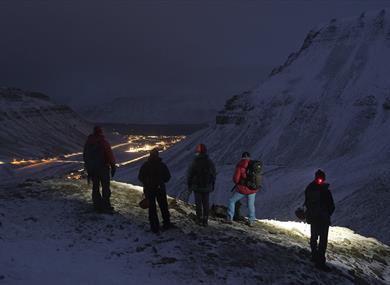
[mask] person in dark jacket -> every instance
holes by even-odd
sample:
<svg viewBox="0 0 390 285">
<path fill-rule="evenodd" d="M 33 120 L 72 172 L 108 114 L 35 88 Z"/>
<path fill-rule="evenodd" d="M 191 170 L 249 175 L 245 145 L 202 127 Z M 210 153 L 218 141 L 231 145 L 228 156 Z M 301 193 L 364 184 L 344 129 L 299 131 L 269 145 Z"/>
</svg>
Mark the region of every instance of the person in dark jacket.
<svg viewBox="0 0 390 285">
<path fill-rule="evenodd" d="M 87 140 L 84 147 L 83 156 L 85 164 L 85 167 L 88 173 L 88 180 L 92 179 L 92 199 L 95 209 L 98 211 L 108 212 L 113 210 L 110 201 L 111 192 L 110 187 L 110 171 L 112 178 L 115 174 L 116 168 L 114 156 L 110 145 L 103 135 L 103 129 L 99 126 L 95 126 L 92 134 L 88 136 Z M 102 187 L 102 195 L 100 192 L 100 183 Z"/>
<path fill-rule="evenodd" d="M 249 188 L 241 183 L 246 177 L 246 170 L 250 161 L 250 156 L 249 152 L 244 152 L 240 161 L 237 165 L 233 177 L 233 181 L 235 185 L 235 192 L 229 201 L 228 205 L 227 222 L 231 223 L 234 217 L 235 213 L 235 204 L 240 200 L 245 197 L 247 198 L 248 202 L 248 225 L 253 226 L 256 219 L 255 212 L 255 202 L 256 192 L 259 190 L 254 190 Z"/>
<path fill-rule="evenodd" d="M 149 200 L 149 220 L 152 232 L 159 234 L 160 228 L 157 212 L 156 201 L 158 202 L 161 212 L 163 220 L 163 229 L 169 229 L 172 225 L 170 221 L 170 214 L 168 208 L 166 189 L 165 184 L 170 180 L 171 176 L 168 168 L 159 156 L 158 149 L 152 149 L 148 160 L 141 166 L 138 177 L 143 184 L 143 189 L 145 197 Z"/>
<path fill-rule="evenodd" d="M 306 187 L 305 192 L 306 220 L 311 226 L 311 231 L 310 244 L 312 256 L 312 261 L 315 262 L 317 268 L 326 271 L 330 271 L 330 268 L 326 264 L 325 252 L 327 247 L 329 227 L 331 223 L 331 216 L 335 209 L 335 207 L 332 195 L 329 189 L 329 184 L 325 183 L 326 173 L 319 169 L 315 174 L 315 179 Z"/>
<path fill-rule="evenodd" d="M 209 206 L 209 193 L 213 191 L 215 183 L 216 175 L 216 170 L 214 164 L 207 154 L 207 150 L 205 144 L 199 144 L 196 148 L 196 155 L 189 168 L 187 172 L 187 183 L 189 190 L 194 192 L 195 197 L 196 211 L 196 219 L 197 224 L 201 224 L 204 226 L 208 226 Z"/>
</svg>

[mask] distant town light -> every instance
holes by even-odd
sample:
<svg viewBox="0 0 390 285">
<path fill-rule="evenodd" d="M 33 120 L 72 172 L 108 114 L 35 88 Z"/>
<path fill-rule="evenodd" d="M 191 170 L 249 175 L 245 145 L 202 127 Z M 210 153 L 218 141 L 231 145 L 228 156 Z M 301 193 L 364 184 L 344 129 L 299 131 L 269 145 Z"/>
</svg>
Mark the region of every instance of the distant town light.
<svg viewBox="0 0 390 285">
<path fill-rule="evenodd" d="M 156 136 L 130 135 L 128 138 L 128 144 L 132 144 L 126 152 L 133 153 L 144 152 L 148 152 L 156 147 L 160 151 L 165 150 L 184 139 L 185 139 L 185 136 L 170 136 L 172 137 L 164 136 Z"/>
</svg>

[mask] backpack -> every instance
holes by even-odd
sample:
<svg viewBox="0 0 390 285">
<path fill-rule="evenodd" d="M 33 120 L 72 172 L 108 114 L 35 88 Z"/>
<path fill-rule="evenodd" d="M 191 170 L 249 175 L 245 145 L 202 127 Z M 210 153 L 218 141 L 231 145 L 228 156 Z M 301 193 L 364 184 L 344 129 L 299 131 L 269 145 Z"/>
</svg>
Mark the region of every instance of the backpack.
<svg viewBox="0 0 390 285">
<path fill-rule="evenodd" d="M 213 183 L 213 177 L 211 171 L 210 163 L 208 159 L 209 158 L 197 158 L 194 164 L 192 180 L 191 180 L 193 184 L 199 187 L 203 188 Z"/>
<path fill-rule="evenodd" d="M 255 160 L 250 160 L 246 169 L 246 178 L 244 179 L 242 184 L 253 190 L 257 190 L 261 187 L 262 173 L 262 163 L 259 161 Z"/>
<path fill-rule="evenodd" d="M 84 165 L 86 170 L 88 174 L 88 176 L 92 176 L 97 174 L 100 169 L 104 167 L 105 163 L 104 156 L 104 152 L 103 147 L 100 142 L 96 142 L 96 143 L 86 145 L 84 151 Z"/>
</svg>

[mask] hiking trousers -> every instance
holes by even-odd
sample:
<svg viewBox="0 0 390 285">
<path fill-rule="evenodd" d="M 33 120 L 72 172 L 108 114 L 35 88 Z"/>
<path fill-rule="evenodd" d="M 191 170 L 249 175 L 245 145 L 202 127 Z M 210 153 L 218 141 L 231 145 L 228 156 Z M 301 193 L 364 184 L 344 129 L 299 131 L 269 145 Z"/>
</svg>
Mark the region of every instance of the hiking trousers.
<svg viewBox="0 0 390 285">
<path fill-rule="evenodd" d="M 195 198 L 196 212 L 197 222 L 207 222 L 209 214 L 209 192 L 194 192 Z"/>
<path fill-rule="evenodd" d="M 238 192 L 235 192 L 231 198 L 229 199 L 228 208 L 228 215 L 227 215 L 229 220 L 233 220 L 233 218 L 235 214 L 235 204 L 240 200 L 245 197 L 247 198 L 248 212 L 248 218 L 250 222 L 252 222 L 256 220 L 255 211 L 255 201 L 256 193 L 250 194 L 242 194 Z"/>
<path fill-rule="evenodd" d="M 150 226 L 151 226 L 151 230 L 155 233 L 159 232 L 160 228 L 157 210 L 156 200 L 157 200 L 161 213 L 164 225 L 169 227 L 170 223 L 170 214 L 169 214 L 167 198 L 165 186 L 161 186 L 156 189 L 149 189 L 144 191 L 146 197 L 149 201 L 149 206 L 148 210 Z"/>
<path fill-rule="evenodd" d="M 94 206 L 97 210 L 109 209 L 111 207 L 110 198 L 111 194 L 110 187 L 110 168 L 107 166 L 98 171 L 95 175 L 91 176 L 92 184 L 92 199 Z M 100 184 L 102 188 L 102 193 L 100 193 Z"/>
<path fill-rule="evenodd" d="M 329 225 L 327 222 L 317 221 L 311 223 L 311 231 L 310 244 L 312 256 L 312 258 L 317 264 L 321 265 L 325 264 L 326 260 L 325 253 L 327 248 L 328 238 Z M 319 243 L 318 241 L 319 238 Z"/>
</svg>

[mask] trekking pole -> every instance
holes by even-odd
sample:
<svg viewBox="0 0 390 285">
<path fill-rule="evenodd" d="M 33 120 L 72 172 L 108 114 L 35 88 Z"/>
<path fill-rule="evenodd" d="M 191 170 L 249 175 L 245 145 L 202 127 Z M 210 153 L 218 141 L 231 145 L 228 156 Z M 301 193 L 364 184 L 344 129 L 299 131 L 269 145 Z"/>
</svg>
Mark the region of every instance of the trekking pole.
<svg viewBox="0 0 390 285">
<path fill-rule="evenodd" d="M 235 184 L 231 190 L 230 192 L 233 192 L 237 186 L 237 184 Z"/>
</svg>

